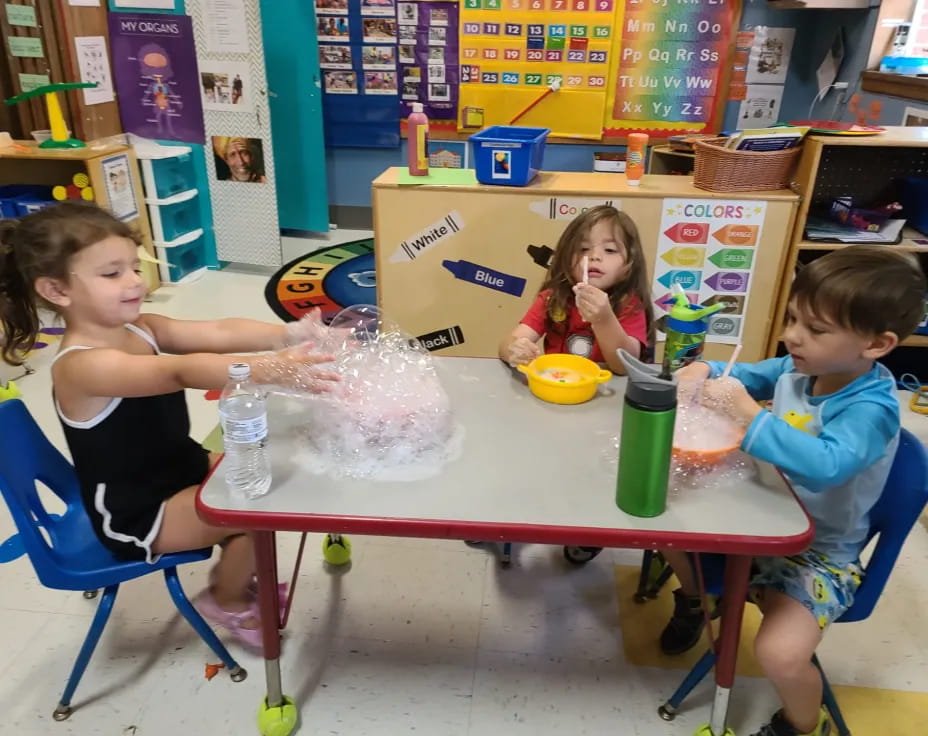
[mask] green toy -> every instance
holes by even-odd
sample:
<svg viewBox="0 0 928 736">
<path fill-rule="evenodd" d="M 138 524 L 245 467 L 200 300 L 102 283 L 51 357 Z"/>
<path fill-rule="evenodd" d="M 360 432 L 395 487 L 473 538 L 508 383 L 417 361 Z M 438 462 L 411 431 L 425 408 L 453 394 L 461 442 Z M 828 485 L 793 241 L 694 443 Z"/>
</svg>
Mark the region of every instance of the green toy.
<svg viewBox="0 0 928 736">
<path fill-rule="evenodd" d="M 54 83 L 41 86 L 3 101 L 8 105 L 12 105 L 44 95 L 47 109 L 51 133 L 51 137 L 39 144 L 39 148 L 47 149 L 52 148 L 79 148 L 87 146 L 84 142 L 69 137 L 59 101 L 56 93 L 60 91 L 96 87 L 98 83 L 72 82 L 66 83 Z"/>
</svg>

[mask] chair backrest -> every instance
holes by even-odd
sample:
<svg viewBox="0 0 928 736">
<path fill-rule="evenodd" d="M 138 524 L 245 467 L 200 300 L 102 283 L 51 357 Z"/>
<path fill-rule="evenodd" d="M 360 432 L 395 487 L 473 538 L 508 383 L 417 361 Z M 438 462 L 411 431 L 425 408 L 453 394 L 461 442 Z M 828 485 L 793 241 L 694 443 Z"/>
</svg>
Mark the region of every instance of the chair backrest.
<svg viewBox="0 0 928 736">
<path fill-rule="evenodd" d="M 72 466 L 48 440 L 37 425 L 21 400 L 0 401 L 0 491 L 8 507 L 23 544 L 40 580 L 48 587 L 70 587 L 66 581 L 70 565 L 84 553 L 95 536 L 81 502 L 79 484 Z M 37 489 L 37 481 L 45 484 L 67 507 L 62 513 L 48 514 Z M 41 534 L 40 527 L 46 530 L 50 542 Z"/>
<path fill-rule="evenodd" d="M 866 574 L 852 605 L 838 621 L 851 622 L 863 620 L 871 614 L 885 586 L 908 534 L 928 502 L 928 453 L 922 443 L 909 431 L 901 429 L 898 448 L 886 483 L 879 499 L 870 512 L 870 539 L 877 537 L 874 549 L 866 568 Z"/>
</svg>

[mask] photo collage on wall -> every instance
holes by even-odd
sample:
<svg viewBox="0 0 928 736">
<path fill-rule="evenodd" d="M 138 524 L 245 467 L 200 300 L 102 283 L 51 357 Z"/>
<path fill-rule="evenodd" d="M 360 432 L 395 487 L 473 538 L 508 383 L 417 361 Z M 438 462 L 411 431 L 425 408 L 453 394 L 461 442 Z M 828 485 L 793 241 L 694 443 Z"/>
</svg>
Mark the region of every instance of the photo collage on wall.
<svg viewBox="0 0 928 736">
<path fill-rule="evenodd" d="M 398 95 L 397 56 L 398 32 L 394 0 L 315 0 L 320 66 L 322 70 L 324 93 L 330 95 Z"/>
<path fill-rule="evenodd" d="M 458 6 L 457 2 L 399 0 L 397 4 L 397 16 L 399 27 L 399 55 L 401 94 L 401 117 L 406 118 L 412 111 L 411 102 L 422 102 L 427 116 L 434 120 L 456 120 L 457 114 L 459 75 L 458 54 Z"/>
</svg>

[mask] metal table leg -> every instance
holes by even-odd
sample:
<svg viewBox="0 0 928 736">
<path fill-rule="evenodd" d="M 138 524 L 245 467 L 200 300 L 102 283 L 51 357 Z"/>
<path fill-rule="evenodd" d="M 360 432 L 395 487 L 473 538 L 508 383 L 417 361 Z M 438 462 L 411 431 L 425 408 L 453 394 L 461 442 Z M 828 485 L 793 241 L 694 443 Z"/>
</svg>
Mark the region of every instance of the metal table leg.
<svg viewBox="0 0 928 736">
<path fill-rule="evenodd" d="M 715 669 L 716 690 L 709 723 L 696 731 L 697 736 L 734 736 L 733 730 L 727 728 L 727 721 L 729 698 L 734 679 L 743 613 L 749 585 L 752 558 L 747 556 L 728 556 L 726 560 L 722 604 L 721 630 L 718 641 L 717 658 Z"/>
<path fill-rule="evenodd" d="M 280 636 L 279 629 L 281 625 L 276 555 L 276 537 L 274 532 L 253 532 L 256 561 L 256 571 L 258 583 L 258 602 L 261 621 L 267 688 L 267 694 L 259 709 L 258 723 L 262 736 L 288 736 L 297 726 L 297 713 L 293 700 L 283 694 L 280 666 Z"/>
</svg>

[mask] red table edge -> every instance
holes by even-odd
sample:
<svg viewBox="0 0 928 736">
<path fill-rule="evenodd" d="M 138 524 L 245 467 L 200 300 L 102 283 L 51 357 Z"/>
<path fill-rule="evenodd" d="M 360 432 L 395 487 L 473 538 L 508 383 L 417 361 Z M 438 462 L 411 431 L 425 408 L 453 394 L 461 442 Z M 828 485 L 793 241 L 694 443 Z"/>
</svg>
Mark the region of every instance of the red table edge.
<svg viewBox="0 0 928 736">
<path fill-rule="evenodd" d="M 727 535 L 665 531 L 594 528 L 532 524 L 483 522 L 430 519 L 376 517 L 218 509 L 205 505 L 202 499 L 202 490 L 217 467 L 217 462 L 197 490 L 195 505 L 198 516 L 208 524 L 258 531 L 349 533 L 364 535 L 554 544 L 565 544 L 619 548 L 677 548 L 685 551 L 757 556 L 784 556 L 801 553 L 810 547 L 814 537 L 814 525 L 797 498 L 809 523 L 807 529 L 800 534 L 784 537 L 779 536 Z M 784 478 L 795 499 L 795 492 Z"/>
</svg>

